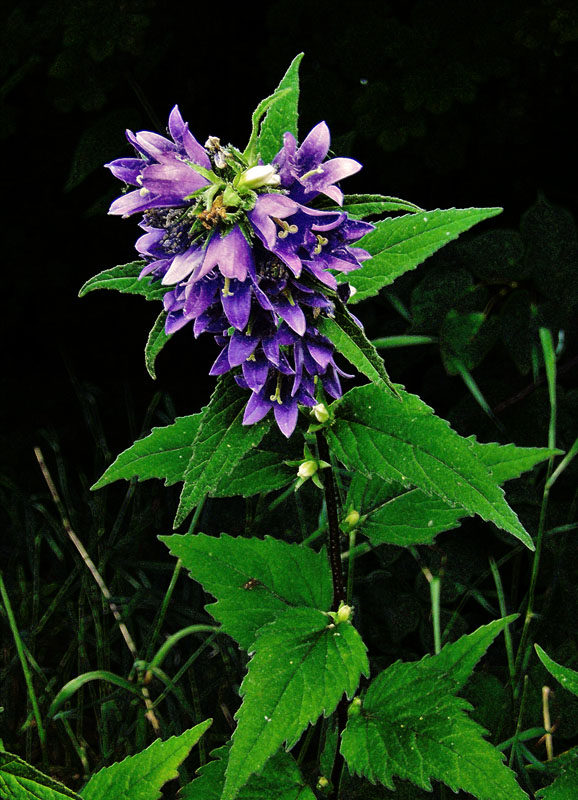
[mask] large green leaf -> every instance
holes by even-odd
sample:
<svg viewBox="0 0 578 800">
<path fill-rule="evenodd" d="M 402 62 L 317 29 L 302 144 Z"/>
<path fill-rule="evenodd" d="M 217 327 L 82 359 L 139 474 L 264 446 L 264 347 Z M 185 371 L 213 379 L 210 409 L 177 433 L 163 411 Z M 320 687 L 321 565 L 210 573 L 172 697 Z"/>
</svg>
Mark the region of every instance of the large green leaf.
<svg viewBox="0 0 578 800">
<path fill-rule="evenodd" d="M 181 559 L 193 578 L 200 583 L 206 591 L 217 598 L 217 603 L 210 605 L 207 609 L 239 643 L 245 650 L 250 648 L 259 629 L 276 618 L 290 607 L 304 606 L 326 611 L 331 607 L 333 592 L 330 568 L 324 549 L 318 553 L 304 545 L 292 544 L 270 537 L 264 539 L 235 537 L 222 535 L 218 538 L 199 534 L 161 536 L 173 555 Z"/>
<path fill-rule="evenodd" d="M 310 788 L 305 782 L 297 764 L 291 755 L 282 750 L 267 761 L 261 773 L 253 775 L 236 796 L 236 800 L 263 800 L 270 798 L 276 800 L 315 800 L 315 796 Z M 224 784 L 229 752 L 229 748 L 225 745 L 210 754 L 216 758 L 198 770 L 200 775 L 184 788 L 180 795 L 180 800 L 220 800 Z"/>
<path fill-rule="evenodd" d="M 404 402 L 400 402 L 379 386 L 370 384 L 350 391 L 332 406 L 336 416 L 335 424 L 327 430 L 332 450 L 348 468 L 360 471 L 369 477 L 376 475 L 385 481 L 395 481 L 420 488 L 427 494 L 436 496 L 453 506 L 459 506 L 469 515 L 477 514 L 516 536 L 531 549 L 535 548 L 531 539 L 505 500 L 503 492 L 483 462 L 477 458 L 472 442 L 461 437 L 450 428 L 447 422 L 435 416 L 430 408 L 417 397 L 399 389 Z"/>
<path fill-rule="evenodd" d="M 535 644 L 535 648 L 538 655 L 543 664 L 552 675 L 562 686 L 573 694 L 578 696 L 578 673 L 570 668 L 559 664 L 549 657 L 543 649 L 539 645 Z"/>
<path fill-rule="evenodd" d="M 349 621 L 334 625 L 326 614 L 313 608 L 291 608 L 273 622 L 261 628 L 255 644 L 255 652 L 241 688 L 243 703 L 236 716 L 238 723 L 233 737 L 222 800 L 233 800 L 252 774 L 258 772 L 285 740 L 289 748 L 293 746 L 309 723 L 314 723 L 321 714 L 327 716 L 333 712 L 344 692 L 351 697 L 357 688 L 361 674 L 369 674 L 365 645 Z"/>
<path fill-rule="evenodd" d="M 257 446 L 270 426 L 270 422 L 266 421 L 251 425 L 243 425 L 242 420 L 244 409 L 248 399 L 248 393 L 237 385 L 228 374 L 224 379 L 220 379 L 208 405 L 204 410 L 203 417 L 194 441 L 192 454 L 184 478 L 184 483 L 175 520 L 175 528 L 184 520 L 193 507 L 199 503 L 205 495 L 210 494 L 231 474 L 242 459 L 251 449 Z"/>
<path fill-rule="evenodd" d="M 245 497 L 268 492 L 284 487 L 296 479 L 296 469 L 288 466 L 283 461 L 284 456 L 276 451 L 258 447 L 248 452 L 239 463 L 234 472 L 220 483 L 211 494 L 216 497 L 226 497 L 238 495 Z"/>
<path fill-rule="evenodd" d="M 469 208 L 463 209 L 434 210 L 385 219 L 377 223 L 375 229 L 360 240 L 357 244 L 371 253 L 373 257 L 365 262 L 362 269 L 339 278 L 350 283 L 358 291 L 348 302 L 355 303 L 378 293 L 381 288 L 390 284 L 403 273 L 416 267 L 439 249 L 482 220 L 492 217 L 501 212 L 501 208 Z"/>
<path fill-rule="evenodd" d="M 112 289 L 124 293 L 143 295 L 148 300 L 161 300 L 169 287 L 162 286 L 158 280 L 151 283 L 151 276 L 139 280 L 139 275 L 146 263 L 145 261 L 136 261 L 105 270 L 89 279 L 82 287 L 79 292 L 79 298 L 90 292 L 99 289 Z"/>
<path fill-rule="evenodd" d="M 320 332 L 329 338 L 336 348 L 348 361 L 373 382 L 383 382 L 391 392 L 397 396 L 397 392 L 390 380 L 384 366 L 383 360 L 373 345 L 367 338 L 363 331 L 351 316 L 343 304 L 336 298 L 334 302 L 335 306 L 334 317 L 319 318 L 316 323 Z"/>
<path fill-rule="evenodd" d="M 298 139 L 298 111 L 299 89 L 299 66 L 303 56 L 303 52 L 295 57 L 276 90 L 275 94 L 280 94 L 280 98 L 271 105 L 262 124 L 259 137 L 258 150 L 264 163 L 270 163 L 274 157 L 283 145 L 283 133 L 290 132 Z"/>
<path fill-rule="evenodd" d="M 575 800 L 578 796 L 578 747 L 574 747 L 548 763 L 548 771 L 553 772 L 556 776 L 554 782 L 550 785 L 537 791 L 535 796 L 541 800 Z"/>
<path fill-rule="evenodd" d="M 187 756 L 192 748 L 211 724 L 213 720 L 209 719 L 178 736 L 174 736 L 164 741 L 158 739 L 143 751 L 102 769 L 91 778 L 81 792 L 82 800 L 156 800 L 161 797 L 163 784 L 177 777 L 177 769 Z"/>
<path fill-rule="evenodd" d="M 462 518 L 468 515 L 463 508 L 451 506 L 436 496 L 430 496 L 416 488 L 405 489 L 397 484 L 387 483 L 375 477 L 371 479 L 357 472 L 353 477 L 347 497 L 346 507 L 355 509 L 363 515 L 359 527 L 374 545 L 387 544 L 406 546 L 431 543 L 437 534 L 458 527 Z M 491 472 L 493 479 L 500 484 L 518 476 L 558 452 L 543 448 L 520 448 L 512 444 L 502 445 L 495 443 L 482 444 L 469 437 L 476 455 Z"/>
<path fill-rule="evenodd" d="M 343 205 L 340 210 L 336 205 L 335 209 L 347 212 L 349 216 L 358 219 L 362 219 L 368 216 L 375 215 L 380 215 L 386 212 L 391 211 L 423 212 L 423 209 L 410 202 L 398 198 L 374 194 L 356 194 L 352 195 L 345 195 Z"/>
<path fill-rule="evenodd" d="M 409 781 L 426 790 L 431 790 L 431 779 L 445 783 L 455 792 L 461 789 L 482 800 L 521 800 L 528 797 L 516 783 L 514 774 L 503 764 L 503 755 L 483 738 L 484 730 L 463 712 L 472 708 L 467 702 L 453 694 L 467 678 L 491 641 L 508 621 L 500 620 L 444 648 L 439 655 L 408 663 L 397 662 L 386 669 L 372 682 L 361 704 L 351 706 L 347 726 L 342 738 L 341 750 L 351 771 L 394 789 L 394 775 Z"/>
<path fill-rule="evenodd" d="M 80 800 L 79 795 L 57 781 L 42 773 L 15 755 L 0 750 L 0 797 L 4 800 L 70 800 Z"/>
<path fill-rule="evenodd" d="M 194 415 L 179 418 L 171 425 L 159 428 L 154 428 L 148 436 L 138 441 L 118 456 L 92 488 L 98 489 L 119 479 L 130 479 L 136 476 L 140 481 L 152 478 L 163 478 L 167 486 L 183 480 L 185 471 L 191 457 L 193 443 L 198 432 L 204 410 Z"/>
</svg>

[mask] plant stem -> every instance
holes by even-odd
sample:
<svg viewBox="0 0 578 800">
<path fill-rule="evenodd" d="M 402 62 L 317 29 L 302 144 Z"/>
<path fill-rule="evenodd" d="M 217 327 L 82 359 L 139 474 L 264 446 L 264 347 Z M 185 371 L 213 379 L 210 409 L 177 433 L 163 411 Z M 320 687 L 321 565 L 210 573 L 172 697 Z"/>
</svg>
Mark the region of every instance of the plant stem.
<svg viewBox="0 0 578 800">
<path fill-rule="evenodd" d="M 337 611 L 341 602 L 345 602 L 346 594 L 341 562 L 340 533 L 336 492 L 332 468 L 323 471 L 323 482 L 328 524 L 328 550 L 333 582 L 333 610 Z M 321 460 L 331 463 L 331 459 L 327 442 L 322 431 L 318 431 L 316 435 L 319 456 Z"/>
</svg>

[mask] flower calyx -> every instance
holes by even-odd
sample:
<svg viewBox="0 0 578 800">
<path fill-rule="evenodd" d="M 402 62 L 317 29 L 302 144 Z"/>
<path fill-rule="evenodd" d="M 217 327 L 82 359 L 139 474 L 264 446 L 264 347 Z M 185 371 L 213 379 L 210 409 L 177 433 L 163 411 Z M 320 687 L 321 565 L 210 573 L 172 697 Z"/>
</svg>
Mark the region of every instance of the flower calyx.
<svg viewBox="0 0 578 800">
<path fill-rule="evenodd" d="M 337 626 L 345 622 L 349 622 L 353 613 L 353 607 L 341 601 L 337 611 L 333 612 L 334 611 L 327 612 L 328 616 L 330 616 L 333 620 L 333 625 Z"/>
<path fill-rule="evenodd" d="M 325 469 L 332 466 L 325 461 L 315 458 L 306 443 L 304 446 L 304 456 L 302 460 L 296 461 L 285 461 L 288 466 L 298 467 L 297 472 L 297 478 L 294 489 L 296 492 L 309 478 L 318 488 L 323 489 L 323 485 L 318 474 L 319 469 Z"/>
</svg>

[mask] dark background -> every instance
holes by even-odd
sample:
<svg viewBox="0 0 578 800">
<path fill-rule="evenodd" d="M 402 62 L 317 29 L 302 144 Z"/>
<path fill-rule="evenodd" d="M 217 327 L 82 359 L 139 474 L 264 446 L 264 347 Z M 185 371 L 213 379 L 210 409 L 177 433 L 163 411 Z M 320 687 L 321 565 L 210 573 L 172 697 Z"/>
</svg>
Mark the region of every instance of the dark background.
<svg viewBox="0 0 578 800">
<path fill-rule="evenodd" d="M 169 111 L 176 102 L 201 143 L 210 134 L 243 147 L 249 134 L 250 115 L 259 100 L 274 89 L 293 57 L 303 50 L 301 133 L 323 118 L 330 125 L 335 152 L 360 159 L 365 170 L 348 181 L 348 191 L 375 191 L 405 198 L 428 208 L 502 205 L 505 212 L 490 225 L 514 228 L 539 193 L 575 214 L 577 162 L 575 108 L 578 83 L 578 10 L 575 3 L 544 0 L 464 2 L 458 0 L 349 4 L 296 1 L 236 6 L 231 12 L 214 3 L 181 5 L 153 0 L 52 0 L 3 5 L 1 25 L 0 133 L 3 157 L 2 460 L 0 470 L 28 491 L 41 483 L 31 448 L 50 429 L 71 461 L 89 472 L 94 442 L 87 430 L 87 408 L 99 416 L 112 454 L 124 449 L 139 432 L 144 414 L 156 390 L 171 396 L 177 414 L 193 413 L 207 400 L 213 381 L 205 375 L 217 352 L 210 336 L 194 341 L 188 329 L 179 333 L 159 358 L 156 385 L 144 371 L 143 346 L 159 309 L 139 298 L 101 291 L 78 300 L 79 287 L 99 270 L 132 260 L 137 220 L 107 217 L 107 207 L 121 187 L 101 164 L 131 152 L 123 137 L 124 128 L 164 131 Z M 392 375 L 429 399 L 416 371 Z M 375 328 L 376 313 L 387 329 L 388 305 L 368 312 Z"/>
</svg>

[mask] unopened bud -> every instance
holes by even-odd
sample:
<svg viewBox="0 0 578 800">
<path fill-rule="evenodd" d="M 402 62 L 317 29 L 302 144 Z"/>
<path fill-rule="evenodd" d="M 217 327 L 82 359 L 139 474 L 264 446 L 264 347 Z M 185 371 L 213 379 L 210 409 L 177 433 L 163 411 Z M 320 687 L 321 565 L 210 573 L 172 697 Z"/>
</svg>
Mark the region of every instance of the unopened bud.
<svg viewBox="0 0 578 800">
<path fill-rule="evenodd" d="M 238 183 L 238 188 L 256 189 L 265 186 L 276 186 L 280 184 L 280 177 L 272 164 L 266 165 L 258 165 L 250 168 L 244 172 L 239 176 Z"/>
<path fill-rule="evenodd" d="M 352 610 L 351 606 L 344 604 L 339 607 L 337 612 L 336 621 L 337 624 L 347 621 L 351 617 Z"/>
<path fill-rule="evenodd" d="M 345 518 L 345 522 L 352 528 L 358 524 L 360 517 L 360 515 L 358 511 L 354 509 L 351 509 Z"/>
<path fill-rule="evenodd" d="M 359 715 L 361 711 L 361 707 L 362 703 L 361 698 L 355 697 L 349 706 L 348 711 L 348 716 L 355 716 Z"/>
<path fill-rule="evenodd" d="M 318 781 L 317 784 L 317 789 L 322 790 L 327 789 L 329 786 L 329 782 L 327 778 L 323 776 L 321 776 Z"/>
<path fill-rule="evenodd" d="M 318 465 L 316 461 L 312 460 L 309 460 L 302 462 L 298 469 L 298 477 L 304 479 L 304 480 L 311 477 L 316 473 L 318 469 Z"/>
<path fill-rule="evenodd" d="M 329 411 L 324 403 L 320 403 L 312 407 L 312 411 L 318 423 L 325 423 L 329 418 Z"/>
</svg>

